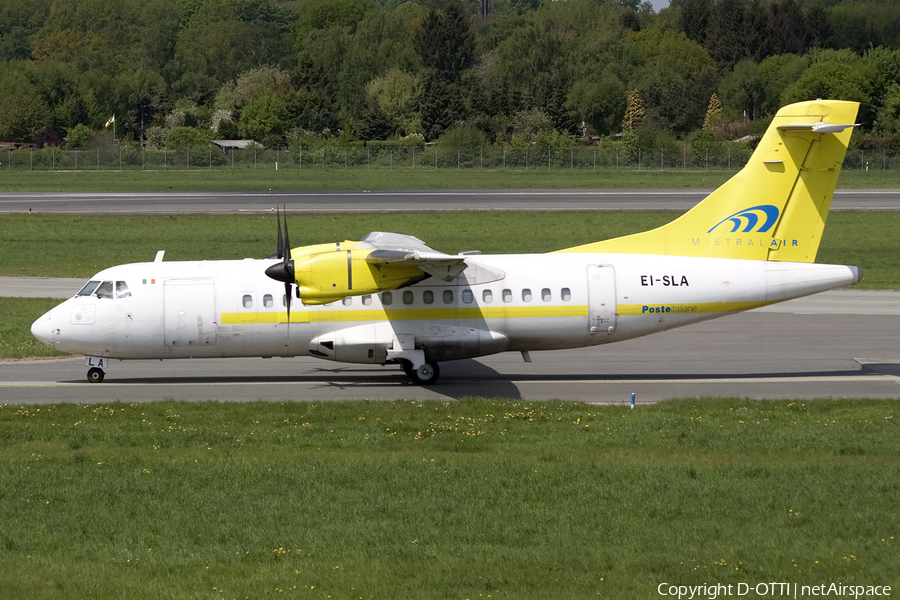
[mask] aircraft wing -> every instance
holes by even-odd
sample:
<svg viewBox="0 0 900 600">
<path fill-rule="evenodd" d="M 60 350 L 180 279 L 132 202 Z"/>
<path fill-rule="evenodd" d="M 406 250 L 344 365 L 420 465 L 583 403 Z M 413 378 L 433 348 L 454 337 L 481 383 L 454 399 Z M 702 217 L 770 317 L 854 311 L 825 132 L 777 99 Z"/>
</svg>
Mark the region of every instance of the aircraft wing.
<svg viewBox="0 0 900 600">
<path fill-rule="evenodd" d="M 455 278 L 466 269 L 465 257 L 438 252 L 429 247 L 421 240 L 413 236 L 386 232 L 371 232 L 362 238 L 358 248 L 374 248 L 365 258 L 367 263 L 387 266 L 416 267 L 425 273 L 449 282 Z"/>
</svg>

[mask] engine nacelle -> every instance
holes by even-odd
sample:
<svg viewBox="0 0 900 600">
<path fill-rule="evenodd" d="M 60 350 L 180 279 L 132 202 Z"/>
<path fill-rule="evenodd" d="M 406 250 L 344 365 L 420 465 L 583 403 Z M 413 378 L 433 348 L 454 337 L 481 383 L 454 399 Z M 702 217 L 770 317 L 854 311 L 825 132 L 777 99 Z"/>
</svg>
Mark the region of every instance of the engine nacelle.
<svg viewBox="0 0 900 600">
<path fill-rule="evenodd" d="M 309 247 L 293 254 L 295 280 L 299 286 L 302 304 L 313 305 L 326 304 L 350 296 L 370 294 L 388 290 L 392 290 L 404 285 L 414 283 L 426 277 L 424 271 L 413 265 L 392 265 L 370 264 L 365 259 L 374 249 L 355 247 L 361 242 L 343 242 L 337 245 L 332 244 Z M 336 249 L 324 250 L 323 246 Z"/>
</svg>

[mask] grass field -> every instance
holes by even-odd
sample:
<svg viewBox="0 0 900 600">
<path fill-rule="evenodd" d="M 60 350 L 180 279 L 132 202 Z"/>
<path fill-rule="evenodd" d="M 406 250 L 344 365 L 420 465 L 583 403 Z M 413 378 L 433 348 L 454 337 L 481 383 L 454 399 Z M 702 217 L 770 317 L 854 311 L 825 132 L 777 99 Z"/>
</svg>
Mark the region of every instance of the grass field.
<svg viewBox="0 0 900 600">
<path fill-rule="evenodd" d="M 282 191 L 461 189 L 550 189 L 655 188 L 716 188 L 732 176 L 735 171 L 715 170 L 710 171 L 640 170 L 531 169 L 527 170 L 431 169 L 330 169 L 276 170 L 270 168 L 175 171 L 0 171 L 0 190 L 10 191 L 105 192 L 189 191 L 254 191 L 271 189 Z M 900 188 L 900 170 L 845 170 L 840 174 L 839 187 L 851 189 L 864 188 Z"/>
<path fill-rule="evenodd" d="M 452 403 L 374 402 L 237 404 L 160 402 L 147 405 L 0 406 L 0 589 L 2 598 L 474 598 L 557 599 L 657 597 L 657 585 L 788 581 L 811 585 L 830 583 L 900 586 L 900 401 L 749 402 L 737 400 L 676 401 L 634 409 L 556 402 L 496 402 L 468 399 Z"/>
<path fill-rule="evenodd" d="M 88 277 L 102 269 L 116 264 L 151 261 L 157 250 L 166 249 L 166 260 L 236 259 L 267 256 L 275 251 L 275 214 L 265 215 L 174 215 L 170 216 L 112 215 L 8 215 L 0 219 L 0 275 L 21 276 Z M 437 250 L 451 253 L 476 249 L 488 253 L 516 253 L 545 252 L 653 228 L 672 220 L 676 216 L 670 212 L 630 213 L 521 213 L 492 211 L 487 213 L 447 213 L 314 215 L 290 216 L 291 241 L 294 246 L 359 238 L 370 231 L 391 231 L 415 235 Z M 830 214 L 817 261 L 860 266 L 866 274 L 860 288 L 893 289 L 900 286 L 900 212 L 839 212 Z"/>
</svg>

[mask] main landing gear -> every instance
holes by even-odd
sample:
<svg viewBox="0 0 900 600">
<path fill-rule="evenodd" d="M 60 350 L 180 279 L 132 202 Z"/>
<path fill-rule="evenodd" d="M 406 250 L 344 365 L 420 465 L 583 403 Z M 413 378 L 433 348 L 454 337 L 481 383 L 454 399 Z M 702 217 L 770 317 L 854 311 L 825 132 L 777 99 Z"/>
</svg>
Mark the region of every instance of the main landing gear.
<svg viewBox="0 0 900 600">
<path fill-rule="evenodd" d="M 419 385 L 430 385 L 435 383 L 438 379 L 440 375 L 440 370 L 438 364 L 431 360 L 425 360 L 427 361 L 415 370 L 409 361 L 405 360 L 401 362 L 401 366 L 405 374 L 413 380 L 413 382 Z"/>
</svg>

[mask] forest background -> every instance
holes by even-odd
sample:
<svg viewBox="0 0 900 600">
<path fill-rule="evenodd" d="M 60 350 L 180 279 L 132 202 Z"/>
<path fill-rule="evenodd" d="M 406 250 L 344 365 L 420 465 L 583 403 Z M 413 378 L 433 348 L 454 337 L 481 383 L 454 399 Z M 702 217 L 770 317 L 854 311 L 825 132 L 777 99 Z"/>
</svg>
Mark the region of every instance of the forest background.
<svg viewBox="0 0 900 600">
<path fill-rule="evenodd" d="M 588 145 L 659 149 L 689 142 L 694 149 L 753 144 L 780 105 L 819 97 L 861 101 L 861 131 L 852 137 L 855 149 L 900 155 L 900 3 L 889 0 L 676 0 L 657 14 L 650 3 L 631 0 L 77 0 L 4 0 L 0 5 L 0 141 L 70 149 L 112 147 L 185 149 L 207 146 L 212 139 L 252 139 L 267 148 L 288 150 L 326 144 L 423 146 L 427 141 L 451 148 L 484 146 L 566 148 Z"/>
</svg>

